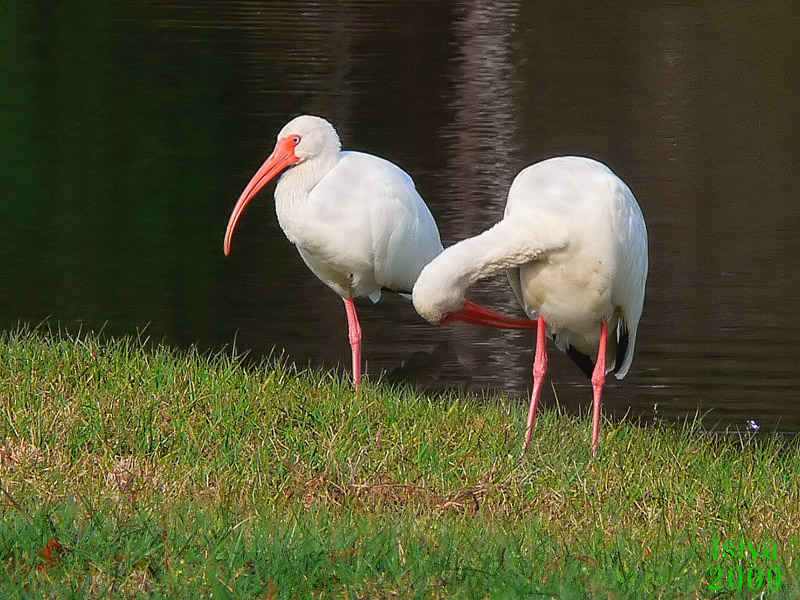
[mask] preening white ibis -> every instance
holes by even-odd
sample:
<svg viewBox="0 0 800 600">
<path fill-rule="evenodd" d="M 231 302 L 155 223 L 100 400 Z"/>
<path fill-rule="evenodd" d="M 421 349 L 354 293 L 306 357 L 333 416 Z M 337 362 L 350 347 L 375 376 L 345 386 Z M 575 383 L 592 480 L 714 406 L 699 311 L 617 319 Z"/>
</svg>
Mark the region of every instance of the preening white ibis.
<svg viewBox="0 0 800 600">
<path fill-rule="evenodd" d="M 613 370 L 619 380 L 628 373 L 634 352 L 637 329 L 643 306 L 648 265 L 647 232 L 642 212 L 628 186 L 605 165 L 589 158 L 567 156 L 548 159 L 523 169 L 512 182 L 503 219 L 487 231 L 449 247 L 422 270 L 413 290 L 413 303 L 419 314 L 434 324 L 458 319 L 490 326 L 486 321 L 475 320 L 463 307 L 465 290 L 474 282 L 504 270 L 524 312 L 536 323 L 537 335 L 531 399 L 523 449 L 528 446 L 547 363 L 546 336 L 554 340 L 556 346 L 570 356 L 592 380 L 593 399 L 592 453 L 597 453 L 601 399 L 606 373 Z"/>
<path fill-rule="evenodd" d="M 230 216 L 224 240 L 224 253 L 229 254 L 234 229 L 246 206 L 267 183 L 282 172 L 275 189 L 276 211 L 279 223 L 286 236 L 297 248 L 303 260 L 313 273 L 344 299 L 348 322 L 354 384 L 357 390 L 361 377 L 361 330 L 353 298 L 366 296 L 376 303 L 384 289 L 410 294 L 419 273 L 442 249 L 438 228 L 428 208 L 418 193 L 410 176 L 394 164 L 378 157 L 360 152 L 342 151 L 338 134 L 329 122 L 319 117 L 304 115 L 291 120 L 278 134 L 275 148 L 244 189 Z M 498 323 L 489 311 L 475 307 L 473 311 L 488 323 Z"/>
</svg>

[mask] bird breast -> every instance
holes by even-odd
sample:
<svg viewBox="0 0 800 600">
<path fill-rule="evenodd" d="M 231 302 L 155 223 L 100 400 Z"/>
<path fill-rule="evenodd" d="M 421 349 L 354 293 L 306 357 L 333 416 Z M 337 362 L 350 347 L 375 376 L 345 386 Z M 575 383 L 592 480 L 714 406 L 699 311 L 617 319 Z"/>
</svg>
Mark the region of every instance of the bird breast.
<svg viewBox="0 0 800 600">
<path fill-rule="evenodd" d="M 580 350 L 590 354 L 599 341 L 600 321 L 610 319 L 614 311 L 612 299 L 612 279 L 608 266 L 595 259 L 584 262 L 565 252 L 554 252 L 544 261 L 526 264 L 519 268 L 519 278 L 524 311 L 531 317 L 542 316 L 548 325 L 549 332 L 559 347 L 565 348 L 570 343 Z"/>
</svg>

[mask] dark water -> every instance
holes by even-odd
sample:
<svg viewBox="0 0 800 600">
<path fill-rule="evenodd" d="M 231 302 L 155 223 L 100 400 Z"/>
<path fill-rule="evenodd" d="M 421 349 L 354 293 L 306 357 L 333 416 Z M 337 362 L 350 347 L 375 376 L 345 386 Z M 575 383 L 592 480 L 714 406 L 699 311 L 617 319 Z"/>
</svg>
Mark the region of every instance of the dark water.
<svg viewBox="0 0 800 600">
<path fill-rule="evenodd" d="M 343 303 L 307 270 L 277 225 L 270 189 L 250 208 L 237 230 L 233 255 L 225 260 L 221 248 L 226 220 L 238 193 L 271 149 L 279 128 L 297 113 L 319 113 L 334 122 L 346 147 L 385 156 L 409 171 L 440 224 L 444 245 L 478 233 L 500 217 L 510 181 L 523 166 L 565 152 L 596 157 L 609 165 L 634 189 L 649 227 L 651 270 L 634 367 L 622 385 L 614 381 L 606 396 L 606 413 L 672 421 L 708 411 L 707 427 L 744 426 L 752 418 L 763 429 L 800 430 L 800 281 L 794 267 L 800 255 L 800 44 L 798 12 L 775 3 L 681 4 L 596 11 L 555 5 L 545 10 L 527 2 L 411 2 L 398 0 L 324 3 L 293 0 L 256 2 L 1 3 L 0 8 L 0 196 L 3 254 L 0 263 L 0 325 L 6 329 L 47 319 L 74 331 L 104 329 L 110 335 L 142 331 L 173 344 L 251 352 L 255 358 L 278 348 L 296 363 L 350 367 Z M 360 304 L 367 373 L 439 388 L 497 389 L 526 402 L 533 334 L 427 326 L 401 298 L 387 298 L 378 305 Z M 552 351 L 550 377 L 560 402 L 571 409 L 590 406 L 588 383 L 566 357 Z M 518 310 L 504 277 L 481 284 L 472 296 L 510 313 Z"/>
</svg>

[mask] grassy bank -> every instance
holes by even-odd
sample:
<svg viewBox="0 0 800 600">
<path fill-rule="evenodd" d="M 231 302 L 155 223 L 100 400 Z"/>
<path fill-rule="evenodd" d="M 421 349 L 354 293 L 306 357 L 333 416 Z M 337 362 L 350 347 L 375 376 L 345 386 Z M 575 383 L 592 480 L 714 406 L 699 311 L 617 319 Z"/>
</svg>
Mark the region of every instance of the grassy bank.
<svg viewBox="0 0 800 600">
<path fill-rule="evenodd" d="M 795 439 L 704 436 L 697 427 L 642 427 L 632 423 L 602 423 L 600 456 L 592 460 L 589 449 L 590 420 L 542 410 L 529 453 L 519 459 L 525 406 L 500 399 L 488 402 L 465 396 L 434 398 L 410 390 L 367 383 L 357 396 L 346 381 L 321 372 L 300 372 L 278 361 L 251 368 L 232 359 L 149 346 L 134 339 L 113 340 L 21 331 L 0 337 L 0 564 L 0 588 L 8 597 L 321 598 L 712 598 L 800 598 L 800 446 Z"/>
</svg>

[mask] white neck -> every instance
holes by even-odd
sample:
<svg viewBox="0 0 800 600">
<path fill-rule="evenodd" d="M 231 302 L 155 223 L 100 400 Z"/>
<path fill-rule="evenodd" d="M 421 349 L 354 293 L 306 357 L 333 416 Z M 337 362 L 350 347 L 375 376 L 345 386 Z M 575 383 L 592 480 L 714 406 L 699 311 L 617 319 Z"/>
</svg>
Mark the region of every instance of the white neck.
<svg viewBox="0 0 800 600">
<path fill-rule="evenodd" d="M 508 221 L 501 221 L 490 229 L 474 237 L 466 239 L 446 249 L 433 260 L 421 273 L 414 287 L 414 303 L 419 313 L 432 322 L 437 322 L 442 313 L 458 310 L 462 307 L 466 290 L 477 281 L 523 264 L 541 256 L 542 252 L 535 249 L 536 244 L 525 235 L 525 231 Z"/>
<path fill-rule="evenodd" d="M 507 221 L 502 221 L 475 237 L 466 239 L 447 249 L 438 259 L 442 262 L 441 273 L 449 272 L 449 277 L 444 275 L 443 279 L 450 279 L 449 283 L 457 287 L 463 295 L 467 288 L 477 281 L 518 266 L 536 258 L 531 251 L 531 242 L 518 234 L 518 228 Z"/>
<path fill-rule="evenodd" d="M 303 161 L 285 171 L 281 176 L 276 187 L 275 194 L 276 199 L 282 198 L 293 199 L 306 196 L 338 162 L 340 153 L 336 150 L 332 152 L 325 152 Z"/>
</svg>

